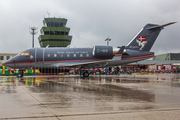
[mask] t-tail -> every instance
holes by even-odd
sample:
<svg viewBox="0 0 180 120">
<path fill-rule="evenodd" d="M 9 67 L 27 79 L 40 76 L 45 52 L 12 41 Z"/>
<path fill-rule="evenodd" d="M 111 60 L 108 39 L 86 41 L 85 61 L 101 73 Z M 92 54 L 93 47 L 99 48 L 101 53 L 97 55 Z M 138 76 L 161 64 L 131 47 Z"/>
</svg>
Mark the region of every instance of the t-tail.
<svg viewBox="0 0 180 120">
<path fill-rule="evenodd" d="M 126 49 L 142 50 L 143 51 L 150 51 L 150 50 L 159 34 L 162 29 L 166 26 L 176 23 L 177 22 L 173 22 L 166 24 L 162 25 L 148 24 L 143 27 L 145 28 L 141 28 L 143 29 L 130 41 L 126 47 Z"/>
</svg>

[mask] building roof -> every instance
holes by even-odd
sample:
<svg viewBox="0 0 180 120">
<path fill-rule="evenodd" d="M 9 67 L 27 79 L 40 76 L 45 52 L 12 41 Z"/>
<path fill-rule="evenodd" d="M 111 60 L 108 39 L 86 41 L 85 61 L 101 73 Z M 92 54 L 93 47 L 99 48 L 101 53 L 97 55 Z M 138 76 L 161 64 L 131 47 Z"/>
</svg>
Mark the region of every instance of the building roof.
<svg viewBox="0 0 180 120">
<path fill-rule="evenodd" d="M 154 65 L 152 64 L 164 65 L 168 64 L 169 66 L 169 64 L 174 65 L 180 65 L 180 60 L 146 60 L 137 62 L 133 63 L 130 64 L 134 65 L 133 64 L 148 65 Z"/>
<path fill-rule="evenodd" d="M 167 53 L 165 54 L 157 55 L 153 57 L 153 60 L 180 60 L 180 53 Z"/>
</svg>

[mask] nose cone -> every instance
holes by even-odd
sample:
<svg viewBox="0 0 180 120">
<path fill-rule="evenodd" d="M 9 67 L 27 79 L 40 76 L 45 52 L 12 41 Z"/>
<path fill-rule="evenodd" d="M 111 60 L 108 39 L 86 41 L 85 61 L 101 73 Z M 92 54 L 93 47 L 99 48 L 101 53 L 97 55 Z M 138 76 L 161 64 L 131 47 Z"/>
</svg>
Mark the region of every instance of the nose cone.
<svg viewBox="0 0 180 120">
<path fill-rule="evenodd" d="M 1 64 L 4 66 L 8 66 L 13 63 L 11 61 L 10 59 Z"/>
</svg>

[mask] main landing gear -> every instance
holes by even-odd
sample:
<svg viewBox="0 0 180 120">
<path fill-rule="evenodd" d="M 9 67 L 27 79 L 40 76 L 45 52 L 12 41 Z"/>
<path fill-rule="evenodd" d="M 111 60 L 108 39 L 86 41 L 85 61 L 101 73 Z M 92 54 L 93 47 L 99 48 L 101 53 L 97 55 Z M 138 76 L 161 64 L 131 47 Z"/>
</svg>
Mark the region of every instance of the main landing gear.
<svg viewBox="0 0 180 120">
<path fill-rule="evenodd" d="M 80 75 L 83 75 L 83 77 L 89 77 L 89 72 L 87 71 L 80 71 Z"/>
</svg>

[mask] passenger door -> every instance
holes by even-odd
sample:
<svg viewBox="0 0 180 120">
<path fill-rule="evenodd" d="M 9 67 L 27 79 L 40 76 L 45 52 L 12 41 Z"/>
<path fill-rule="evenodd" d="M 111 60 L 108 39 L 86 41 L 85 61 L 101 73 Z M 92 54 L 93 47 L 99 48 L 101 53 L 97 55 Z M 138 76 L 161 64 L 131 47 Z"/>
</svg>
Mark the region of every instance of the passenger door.
<svg viewBox="0 0 180 120">
<path fill-rule="evenodd" d="M 44 63 L 44 48 L 36 48 L 36 55 L 35 59 L 36 57 L 35 62 L 37 66 L 42 66 Z"/>
</svg>

